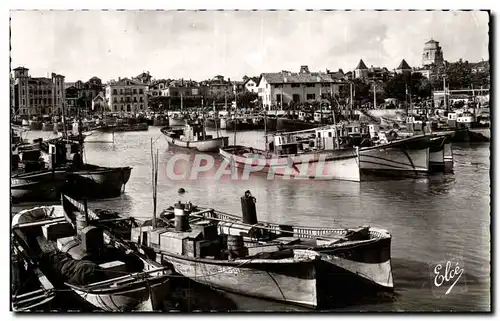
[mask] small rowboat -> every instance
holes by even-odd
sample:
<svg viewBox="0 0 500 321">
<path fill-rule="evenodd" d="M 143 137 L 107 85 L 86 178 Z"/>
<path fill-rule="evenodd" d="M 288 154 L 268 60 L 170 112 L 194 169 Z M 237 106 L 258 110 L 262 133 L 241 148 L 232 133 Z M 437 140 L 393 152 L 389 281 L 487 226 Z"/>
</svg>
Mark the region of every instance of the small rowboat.
<svg viewBox="0 0 500 321">
<path fill-rule="evenodd" d="M 123 240 L 112 232 L 113 220 L 109 219 L 102 225 L 97 215 L 91 211 L 87 211 L 83 205 L 63 195 L 62 206 L 43 206 L 22 211 L 15 215 L 12 221 L 12 230 L 16 244 L 33 260 L 52 283 L 59 287 L 69 289 L 81 300 L 85 301 L 101 311 L 160 310 L 169 291 L 170 270 L 132 250 Z"/>
</svg>

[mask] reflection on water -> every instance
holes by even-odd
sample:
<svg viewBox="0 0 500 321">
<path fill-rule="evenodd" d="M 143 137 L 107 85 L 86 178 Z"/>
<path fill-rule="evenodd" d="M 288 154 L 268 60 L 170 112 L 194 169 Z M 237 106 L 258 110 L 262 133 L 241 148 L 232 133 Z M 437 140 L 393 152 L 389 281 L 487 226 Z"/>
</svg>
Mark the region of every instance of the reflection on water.
<svg viewBox="0 0 500 321">
<path fill-rule="evenodd" d="M 451 175 L 436 175 L 423 179 L 356 183 L 337 181 L 301 181 L 278 178 L 269 181 L 265 175 L 252 175 L 249 180 L 214 179 L 216 169 L 203 173 L 199 180 L 172 181 L 166 174 L 167 162 L 179 151 L 171 150 L 157 127 L 145 132 L 115 133 L 113 143 L 87 143 L 86 148 L 86 162 L 107 166 L 132 166 L 133 170 L 124 195 L 120 198 L 92 203 L 93 207 L 107 208 L 121 211 L 127 215 L 145 218 L 152 216 L 151 156 L 150 143 L 151 137 L 155 142 L 155 149 L 159 150 L 160 169 L 158 187 L 158 209 L 163 209 L 182 199 L 191 201 L 195 204 L 214 207 L 222 211 L 237 214 L 241 213 L 240 197 L 249 189 L 257 199 L 258 218 L 262 220 L 313 226 L 352 226 L 367 225 L 383 227 L 393 234 L 392 248 L 393 266 L 397 297 L 395 301 L 374 304 L 362 303 L 346 310 L 457 310 L 461 311 L 489 309 L 490 237 L 490 159 L 489 145 L 481 144 L 453 147 L 455 158 L 455 173 Z M 429 283 L 429 265 L 442 260 L 449 254 L 463 256 L 468 284 L 468 293 L 451 295 L 443 299 L 434 298 Z M 280 310 L 280 305 L 259 300 L 242 299 L 237 309 L 248 310 Z M 264 146 L 263 132 L 238 132 L 236 142 L 260 148 Z M 191 169 L 190 164 L 179 162 L 176 168 L 181 175 Z M 185 188 L 187 193 L 179 197 L 178 192 L 179 187 Z M 222 161 L 216 154 L 216 166 Z M 234 133 L 227 133 L 232 143 Z M 192 160 L 197 155 L 192 153 L 188 155 Z M 31 133 L 36 138 L 41 133 Z"/>
</svg>

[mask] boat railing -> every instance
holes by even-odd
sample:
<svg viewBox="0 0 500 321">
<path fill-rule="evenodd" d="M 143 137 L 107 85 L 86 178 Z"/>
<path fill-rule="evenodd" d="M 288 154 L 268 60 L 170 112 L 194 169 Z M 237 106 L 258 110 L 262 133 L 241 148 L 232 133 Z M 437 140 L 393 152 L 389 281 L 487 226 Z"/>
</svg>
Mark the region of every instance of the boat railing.
<svg viewBox="0 0 500 321">
<path fill-rule="evenodd" d="M 316 227 L 290 226 L 292 230 L 286 230 L 286 224 L 281 225 L 264 221 L 261 221 L 254 226 L 275 232 L 284 233 L 293 233 L 293 237 L 306 238 L 316 238 L 325 235 L 334 233 L 340 236 L 345 236 L 350 229 L 344 228 L 332 228 Z M 218 211 L 211 209 L 203 209 L 192 214 L 199 215 L 208 218 L 212 218 L 219 221 L 228 221 L 250 226 L 253 225 L 242 223 L 239 217 L 231 214 Z M 378 239 L 390 237 L 390 235 L 384 231 L 383 233 L 377 229 L 370 228 L 370 236 Z"/>
</svg>

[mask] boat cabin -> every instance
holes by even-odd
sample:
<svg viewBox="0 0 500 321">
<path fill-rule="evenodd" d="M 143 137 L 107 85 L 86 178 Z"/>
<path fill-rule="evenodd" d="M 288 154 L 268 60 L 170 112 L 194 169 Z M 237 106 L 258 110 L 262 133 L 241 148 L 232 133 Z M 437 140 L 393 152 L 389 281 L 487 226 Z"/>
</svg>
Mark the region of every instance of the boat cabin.
<svg viewBox="0 0 500 321">
<path fill-rule="evenodd" d="M 188 124 L 183 127 L 169 129 L 169 137 L 183 141 L 202 141 L 204 137 L 204 127 L 200 124 L 194 124 L 190 125 Z M 205 140 L 212 139 L 212 135 L 205 135 Z"/>
</svg>

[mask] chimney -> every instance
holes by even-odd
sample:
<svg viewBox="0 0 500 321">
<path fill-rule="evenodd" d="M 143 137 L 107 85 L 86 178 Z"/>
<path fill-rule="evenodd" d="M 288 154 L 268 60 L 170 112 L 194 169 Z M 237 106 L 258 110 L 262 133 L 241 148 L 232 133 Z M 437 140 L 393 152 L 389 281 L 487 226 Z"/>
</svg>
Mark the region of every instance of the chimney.
<svg viewBox="0 0 500 321">
<path fill-rule="evenodd" d="M 310 73 L 307 65 L 302 65 L 300 69 L 300 73 Z"/>
</svg>

